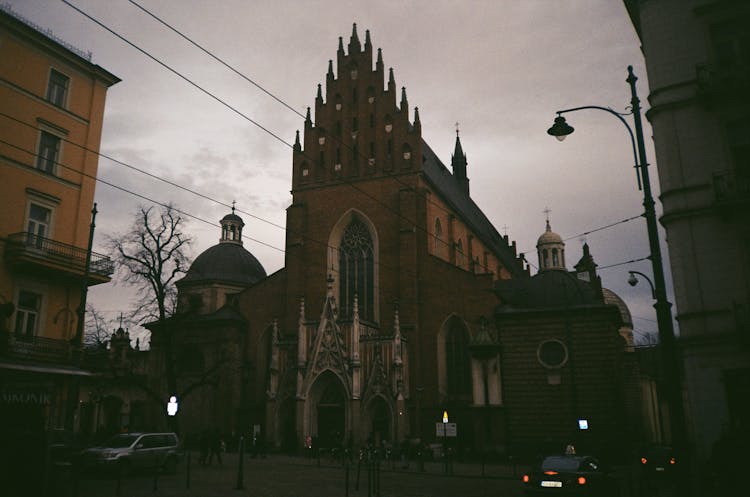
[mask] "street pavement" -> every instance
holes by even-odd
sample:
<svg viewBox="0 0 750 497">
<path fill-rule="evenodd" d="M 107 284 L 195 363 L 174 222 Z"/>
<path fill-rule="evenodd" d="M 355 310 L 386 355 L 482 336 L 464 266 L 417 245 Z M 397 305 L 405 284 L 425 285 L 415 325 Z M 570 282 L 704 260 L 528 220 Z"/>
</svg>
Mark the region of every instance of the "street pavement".
<svg viewBox="0 0 750 497">
<path fill-rule="evenodd" d="M 413 461 L 406 470 L 399 462 L 380 462 L 380 488 L 376 487 L 376 477 L 371 477 L 369 488 L 367 466 L 360 467 L 359 482 L 357 486 L 357 464 L 350 465 L 348 493 L 346 483 L 346 472 L 341 463 L 327 458 L 321 460 L 277 455 L 269 455 L 266 459 L 245 457 L 242 489 L 238 489 L 239 454 L 226 453 L 222 465 L 202 466 L 195 464 L 197 457 L 191 457 L 189 487 L 188 482 L 187 465 L 184 460 L 175 476 L 150 473 L 135 474 L 120 480 L 111 475 L 90 475 L 78 482 L 77 488 L 65 489 L 66 485 L 57 485 L 49 495 L 57 497 L 157 497 L 185 496 L 190 497 L 399 497 L 519 497 L 523 494 L 520 479 L 524 468 L 503 464 L 488 464 L 482 477 L 482 465 L 454 463 L 448 474 L 442 462 L 425 462 L 423 472 Z"/>
</svg>

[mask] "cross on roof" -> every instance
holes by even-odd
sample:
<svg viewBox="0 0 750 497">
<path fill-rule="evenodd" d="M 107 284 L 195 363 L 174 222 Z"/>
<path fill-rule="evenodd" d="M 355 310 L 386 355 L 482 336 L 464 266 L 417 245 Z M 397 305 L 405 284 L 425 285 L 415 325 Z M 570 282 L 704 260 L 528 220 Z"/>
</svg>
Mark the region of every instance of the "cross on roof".
<svg viewBox="0 0 750 497">
<path fill-rule="evenodd" d="M 236 213 L 235 212 L 235 206 L 236 202 L 234 199 L 232 202 L 232 214 Z"/>
<path fill-rule="evenodd" d="M 455 123 L 457 138 L 459 135 L 459 122 L 457 122 Z"/>
<path fill-rule="evenodd" d="M 549 222 L 549 214 L 551 211 L 552 210 L 548 208 L 550 207 L 545 207 L 545 210 L 544 208 L 543 212 L 546 216 L 546 221 Z"/>
</svg>

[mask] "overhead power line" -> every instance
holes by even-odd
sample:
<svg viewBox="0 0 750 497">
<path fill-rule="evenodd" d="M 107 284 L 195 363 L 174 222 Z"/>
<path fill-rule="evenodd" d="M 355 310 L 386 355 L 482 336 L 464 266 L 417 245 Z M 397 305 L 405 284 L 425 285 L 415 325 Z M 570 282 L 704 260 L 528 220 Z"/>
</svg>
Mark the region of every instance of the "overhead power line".
<svg viewBox="0 0 750 497">
<path fill-rule="evenodd" d="M 66 4 L 93 22 L 143 54 L 194 87 L 266 132 L 290 148 L 294 149 L 293 145 L 278 136 L 225 101 L 199 85 L 137 45 L 74 5 L 66 0 L 61 0 Z M 235 69 L 181 32 L 148 10 L 147 14 L 164 25 L 216 60 L 228 67 L 234 72 L 281 103 L 296 114 L 302 116 L 297 111 L 270 92 L 240 72 Z M 344 178 L 342 182 L 348 185 L 364 196 L 378 203 L 395 215 L 429 236 L 433 236 L 428 229 L 420 226 L 413 220 L 407 218 L 399 212 L 364 190 L 358 187 L 351 181 Z M 393 179 L 404 187 L 411 188 L 412 186 L 400 180 L 395 173 L 385 176 Z M 326 135 L 350 150 L 355 150 L 335 136 L 327 134 Z M 426 201 L 444 212 L 449 213 L 446 208 L 425 197 Z M 489 268 L 479 261 L 471 261 L 488 272 Z M 450 242 L 437 238 L 438 242 L 450 247 Z M 312 162 L 316 160 L 302 151 L 302 155 Z M 461 248 L 453 247 L 462 255 L 467 255 Z M 367 159 L 363 154 L 357 154 L 362 159 Z M 146 11 L 134 2 L 133 4 Z"/>
</svg>

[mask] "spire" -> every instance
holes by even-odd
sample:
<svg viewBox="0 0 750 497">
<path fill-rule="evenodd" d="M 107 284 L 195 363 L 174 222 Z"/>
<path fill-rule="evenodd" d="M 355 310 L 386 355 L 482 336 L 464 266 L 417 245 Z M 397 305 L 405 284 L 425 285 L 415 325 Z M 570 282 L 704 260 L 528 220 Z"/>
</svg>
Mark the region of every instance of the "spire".
<svg viewBox="0 0 750 497">
<path fill-rule="evenodd" d="M 338 47 L 337 51 L 339 55 L 343 55 L 344 51 L 343 46 L 343 38 L 339 36 L 339 40 Z"/>
<path fill-rule="evenodd" d="M 308 105 L 306 113 L 305 124 L 306 128 L 312 125 L 311 117 L 311 110 L 309 106 Z"/>
<path fill-rule="evenodd" d="M 353 23 L 352 36 L 351 34 L 350 41 L 348 47 L 348 52 L 350 56 L 361 51 L 361 45 L 357 34 L 356 27 L 356 23 Z"/>
<path fill-rule="evenodd" d="M 467 163 L 466 156 L 463 151 L 460 140 L 459 133 L 458 123 L 456 123 L 456 140 L 454 150 L 451 161 L 451 165 L 453 170 L 453 174 L 455 179 L 463 189 L 468 196 L 469 194 L 469 181 L 467 175 Z"/>
<path fill-rule="evenodd" d="M 372 46 L 370 37 L 370 33 L 369 29 L 367 29 L 365 35 L 365 50 L 371 49 Z"/>
<path fill-rule="evenodd" d="M 318 84 L 317 87 L 317 91 L 316 100 L 322 102 L 323 97 L 322 96 L 322 88 L 321 84 Z M 309 108 L 308 109 L 309 111 Z"/>
<path fill-rule="evenodd" d="M 382 49 L 380 48 L 378 48 L 377 54 L 376 69 L 382 69 L 383 65 L 382 53 Z"/>
<path fill-rule="evenodd" d="M 332 59 L 329 59 L 327 75 L 327 79 L 331 81 L 334 77 L 333 68 L 333 63 Z"/>
<path fill-rule="evenodd" d="M 421 129 L 421 124 L 418 107 L 415 107 L 414 122 L 414 126 L 415 130 L 420 131 Z"/>
<path fill-rule="evenodd" d="M 301 150 L 300 137 L 299 130 L 296 130 L 295 142 L 294 145 L 293 150 L 296 152 L 300 152 Z"/>
<path fill-rule="evenodd" d="M 402 87 L 401 98 L 400 107 L 401 111 L 405 111 L 406 109 L 408 112 L 408 101 L 407 99 L 405 87 Z"/>
<path fill-rule="evenodd" d="M 388 80 L 389 89 L 389 91 L 392 84 L 395 89 L 395 80 L 392 66 L 390 69 L 389 67 L 389 82 Z"/>
</svg>

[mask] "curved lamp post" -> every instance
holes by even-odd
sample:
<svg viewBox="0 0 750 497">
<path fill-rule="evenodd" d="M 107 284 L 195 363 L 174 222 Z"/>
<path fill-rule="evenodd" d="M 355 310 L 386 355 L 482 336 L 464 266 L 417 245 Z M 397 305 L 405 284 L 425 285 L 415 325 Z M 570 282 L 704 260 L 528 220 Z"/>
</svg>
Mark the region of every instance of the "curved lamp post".
<svg viewBox="0 0 750 497">
<path fill-rule="evenodd" d="M 607 107 L 595 106 L 584 106 L 558 111 L 553 125 L 546 132 L 561 141 L 575 130 L 566 121 L 562 114 L 587 109 L 604 110 L 619 119 L 625 126 L 629 134 L 631 141 L 639 190 L 643 191 L 644 216 L 647 222 L 647 226 L 653 275 L 652 292 L 655 302 L 661 351 L 665 374 L 664 381 L 666 397 L 669 405 L 670 425 L 673 445 L 681 454 L 686 454 L 687 440 L 681 390 L 680 364 L 677 354 L 673 323 L 671 312 L 671 304 L 667 299 L 666 289 L 654 204 L 648 172 L 648 164 L 645 150 L 641 118 L 640 102 L 636 92 L 635 83 L 637 79 L 633 72 L 632 66 L 628 66 L 628 81 L 631 92 L 631 113 L 619 113 Z M 634 123 L 635 134 L 624 117 L 632 114 Z M 645 277 L 642 273 L 630 272 L 639 274 Z"/>
<path fill-rule="evenodd" d="M 645 274 L 637 271 L 628 271 L 629 275 L 630 275 L 627 281 L 630 286 L 636 286 L 639 281 L 635 275 L 637 274 L 644 278 L 648 283 L 651 289 L 652 294 L 652 298 L 656 299 L 655 287 L 653 283 L 649 277 Z"/>
</svg>

